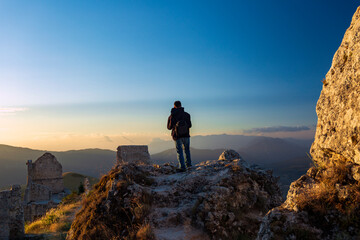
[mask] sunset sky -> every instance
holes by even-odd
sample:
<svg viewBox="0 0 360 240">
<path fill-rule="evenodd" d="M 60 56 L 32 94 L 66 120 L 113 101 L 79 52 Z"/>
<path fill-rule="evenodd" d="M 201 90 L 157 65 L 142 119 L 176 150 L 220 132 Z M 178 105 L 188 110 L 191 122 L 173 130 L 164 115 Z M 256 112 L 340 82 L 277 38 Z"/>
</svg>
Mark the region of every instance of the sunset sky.
<svg viewBox="0 0 360 240">
<path fill-rule="evenodd" d="M 339 1 L 283 1 L 277 0 L 249 1 L 90 1 L 54 1 L 2 0 L 0 7 L 0 144 L 4 144 L 50 150 L 93 148 L 115 149 L 120 144 L 147 144 L 154 138 L 171 139 L 165 125 L 174 100 L 181 100 L 186 110 L 191 114 L 193 123 L 192 135 L 223 134 L 240 134 L 308 138 L 312 138 L 317 119 L 315 108 L 322 86 L 322 80 L 330 67 L 332 58 L 339 45 L 357 7 L 356 1 L 347 0 Z"/>
</svg>

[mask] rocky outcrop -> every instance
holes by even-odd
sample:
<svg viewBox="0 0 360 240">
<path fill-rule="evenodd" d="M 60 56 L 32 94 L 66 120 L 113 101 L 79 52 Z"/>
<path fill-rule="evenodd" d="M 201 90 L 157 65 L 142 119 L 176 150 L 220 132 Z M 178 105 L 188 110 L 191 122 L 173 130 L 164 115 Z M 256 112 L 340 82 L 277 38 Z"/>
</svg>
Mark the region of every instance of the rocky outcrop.
<svg viewBox="0 0 360 240">
<path fill-rule="evenodd" d="M 314 167 L 310 168 L 307 173 L 291 184 L 285 203 L 269 212 L 264 219 L 259 231 L 258 239 L 360 239 L 360 124 L 360 8 L 358 8 L 340 46 L 333 59 L 332 65 L 323 82 L 323 88 L 317 106 L 318 121 L 315 139 L 310 151 L 314 162 Z"/>
<path fill-rule="evenodd" d="M 323 88 L 317 104 L 316 110 L 318 117 L 318 121 L 315 138 L 314 142 L 311 149 L 311 154 L 316 162 L 319 164 L 325 163 L 328 158 L 326 150 L 328 149 L 332 151 L 340 154 L 350 161 L 360 164 L 360 70 L 360 9 L 358 8 L 354 15 L 350 26 L 347 30 L 340 46 L 334 56 L 332 64 L 330 69 L 323 81 Z"/>
<path fill-rule="evenodd" d="M 262 218 L 268 210 L 281 204 L 282 198 L 276 179 L 270 173 L 257 168 L 251 168 L 235 151 L 229 151 L 224 153 L 220 160 L 203 162 L 197 165 L 191 170 L 184 173 L 176 173 L 176 168 L 168 164 L 162 165 L 136 165 L 132 163 L 122 163 L 105 175 L 86 198 L 83 207 L 77 215 L 68 234 L 68 239 L 224 239 L 255 238 Z"/>
</svg>

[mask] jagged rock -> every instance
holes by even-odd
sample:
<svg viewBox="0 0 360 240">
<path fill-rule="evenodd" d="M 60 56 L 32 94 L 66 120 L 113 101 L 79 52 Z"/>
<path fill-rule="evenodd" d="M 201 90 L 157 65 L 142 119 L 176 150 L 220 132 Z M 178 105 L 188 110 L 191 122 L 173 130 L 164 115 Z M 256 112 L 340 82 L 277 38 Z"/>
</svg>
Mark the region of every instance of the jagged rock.
<svg viewBox="0 0 360 240">
<path fill-rule="evenodd" d="M 264 218 L 259 231 L 257 239 L 330 239 L 360 239 L 360 150 L 360 59 L 360 8 L 358 8 L 339 48 L 334 57 L 332 65 L 323 82 L 323 88 L 317 106 L 318 121 L 314 143 L 312 144 L 311 153 L 315 166 L 309 169 L 307 173 L 291 184 L 286 201 L 280 206 L 270 211 Z"/>
<path fill-rule="evenodd" d="M 237 159 L 241 159 L 240 154 L 235 151 L 231 149 L 227 149 L 229 150 L 225 150 L 220 156 L 218 160 L 222 160 L 231 161 Z"/>
<path fill-rule="evenodd" d="M 354 165 L 352 168 L 352 176 L 356 181 L 360 181 L 360 166 L 358 165 Z"/>
<path fill-rule="evenodd" d="M 220 239 L 236 239 L 243 237 L 255 238 L 262 218 L 268 210 L 281 204 L 282 200 L 280 190 L 274 177 L 264 171 L 247 167 L 243 164 L 244 160 L 237 154 L 238 158 L 231 161 L 207 161 L 194 166 L 193 170 L 183 173 L 177 173 L 176 168 L 168 164 L 162 165 L 136 165 L 132 163 L 122 163 L 108 173 L 100 181 L 89 194 L 86 199 L 83 207 L 77 215 L 69 232 L 67 239 Z"/>
<path fill-rule="evenodd" d="M 340 46 L 334 56 L 332 64 L 330 69 L 323 81 L 323 88 L 317 104 L 316 110 L 318 117 L 318 121 L 314 143 L 312 145 L 311 154 L 316 161 L 320 163 L 328 159 L 326 150 L 328 149 L 341 154 L 350 161 L 360 164 L 360 83 L 360 63 L 359 59 L 360 53 L 360 9 L 358 8 L 354 15 L 350 26 L 347 30 Z"/>
</svg>

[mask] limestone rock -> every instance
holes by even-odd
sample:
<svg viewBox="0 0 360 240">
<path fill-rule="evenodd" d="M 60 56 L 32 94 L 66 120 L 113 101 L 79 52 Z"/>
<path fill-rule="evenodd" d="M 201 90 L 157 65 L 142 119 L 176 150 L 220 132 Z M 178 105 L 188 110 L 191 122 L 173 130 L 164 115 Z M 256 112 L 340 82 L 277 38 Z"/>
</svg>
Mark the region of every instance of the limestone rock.
<svg viewBox="0 0 360 240">
<path fill-rule="evenodd" d="M 318 121 L 314 143 L 311 148 L 311 153 L 315 166 L 309 169 L 307 173 L 291 184 L 286 201 L 280 206 L 270 211 L 263 220 L 258 235 L 258 240 L 276 239 L 360 239 L 360 133 L 360 8 L 358 8 L 354 15 L 351 23 L 338 50 L 335 54 L 332 65 L 323 82 L 323 88 L 317 106 Z"/>
<path fill-rule="evenodd" d="M 281 204 L 282 199 L 279 187 L 276 183 L 277 179 L 270 174 L 260 170 L 246 167 L 240 156 L 236 154 L 236 159 L 229 161 L 206 161 L 197 165 L 190 171 L 183 173 L 176 173 L 176 167 L 168 164 L 162 165 L 137 165 L 133 163 L 123 163 L 119 165 L 102 178 L 85 200 L 85 204 L 76 217 L 69 232 L 67 239 L 134 239 L 167 239 L 235 239 L 248 237 L 255 238 L 262 218 L 268 210 Z"/>
<path fill-rule="evenodd" d="M 343 40 L 333 59 L 331 67 L 323 82 L 323 88 L 317 104 L 316 110 L 318 117 L 318 121 L 314 143 L 312 144 L 311 153 L 314 159 L 320 164 L 328 159 L 327 154 L 324 150 L 328 149 L 342 155 L 350 161 L 360 164 L 360 57 L 360 8 L 358 8 L 354 15 L 350 26 L 345 33 Z"/>
<path fill-rule="evenodd" d="M 241 159 L 240 154 L 235 151 L 231 149 L 227 149 L 229 150 L 225 150 L 220 156 L 218 160 L 222 160 L 231 161 L 237 159 Z"/>
</svg>

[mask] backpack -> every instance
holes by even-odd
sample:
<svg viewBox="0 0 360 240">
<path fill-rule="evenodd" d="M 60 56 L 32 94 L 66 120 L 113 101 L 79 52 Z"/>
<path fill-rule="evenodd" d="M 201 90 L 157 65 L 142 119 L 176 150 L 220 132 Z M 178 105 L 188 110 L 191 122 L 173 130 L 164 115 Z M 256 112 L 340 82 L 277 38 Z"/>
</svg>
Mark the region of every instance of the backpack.
<svg viewBox="0 0 360 240">
<path fill-rule="evenodd" d="M 174 129 L 177 136 L 180 137 L 187 136 L 189 134 L 189 130 L 187 122 L 183 119 L 182 119 L 178 121 L 177 122 Z"/>
</svg>

